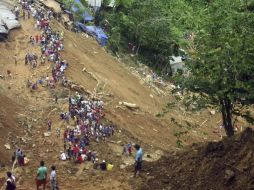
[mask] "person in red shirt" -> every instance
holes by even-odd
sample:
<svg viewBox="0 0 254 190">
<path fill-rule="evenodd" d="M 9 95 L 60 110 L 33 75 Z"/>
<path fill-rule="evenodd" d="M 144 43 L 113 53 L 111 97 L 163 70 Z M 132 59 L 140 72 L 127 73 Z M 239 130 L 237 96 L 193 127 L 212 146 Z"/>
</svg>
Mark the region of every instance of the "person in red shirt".
<svg viewBox="0 0 254 190">
<path fill-rule="evenodd" d="M 77 163 L 81 164 L 83 161 L 83 159 L 80 153 L 79 152 L 76 162 Z"/>
<path fill-rule="evenodd" d="M 67 139 L 68 131 L 65 131 L 64 134 L 64 140 L 66 143 Z"/>
<path fill-rule="evenodd" d="M 35 37 L 36 42 L 37 44 L 39 40 L 39 36 L 37 34 Z"/>
<path fill-rule="evenodd" d="M 76 159 L 78 156 L 79 149 L 77 145 L 73 147 L 74 158 Z"/>
<path fill-rule="evenodd" d="M 85 148 L 83 148 L 82 154 L 86 154 L 87 153 L 87 149 Z"/>
</svg>

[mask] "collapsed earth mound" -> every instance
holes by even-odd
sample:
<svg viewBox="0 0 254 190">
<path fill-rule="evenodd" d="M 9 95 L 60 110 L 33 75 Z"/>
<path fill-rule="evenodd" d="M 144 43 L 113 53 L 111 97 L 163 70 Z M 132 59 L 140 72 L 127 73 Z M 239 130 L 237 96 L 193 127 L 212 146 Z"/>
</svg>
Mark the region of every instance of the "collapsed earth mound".
<svg viewBox="0 0 254 190">
<path fill-rule="evenodd" d="M 244 132 L 232 138 L 225 138 L 224 140 L 217 142 L 211 142 L 204 145 L 192 145 L 188 150 L 169 156 L 161 158 L 159 161 L 151 163 L 144 163 L 144 168 L 143 173 L 144 179 L 142 179 L 141 188 L 139 189 L 161 189 L 168 190 L 179 189 L 183 190 L 188 189 L 203 190 L 210 189 L 208 190 L 231 189 L 235 189 L 239 190 L 248 189 L 254 189 L 254 131 L 248 127 Z"/>
<path fill-rule="evenodd" d="M 10 147 L 11 149 L 12 145 L 16 144 L 19 139 L 16 137 L 22 133 L 22 129 L 19 128 L 17 124 L 16 119 L 17 111 L 18 113 L 21 109 L 20 105 L 13 101 L 8 97 L 0 93 L 0 131 L 1 129 L 0 138 L 0 167 L 4 165 L 9 164 L 11 159 L 11 153 L 9 149 Z M 10 146 L 9 148 L 7 147 Z"/>
</svg>

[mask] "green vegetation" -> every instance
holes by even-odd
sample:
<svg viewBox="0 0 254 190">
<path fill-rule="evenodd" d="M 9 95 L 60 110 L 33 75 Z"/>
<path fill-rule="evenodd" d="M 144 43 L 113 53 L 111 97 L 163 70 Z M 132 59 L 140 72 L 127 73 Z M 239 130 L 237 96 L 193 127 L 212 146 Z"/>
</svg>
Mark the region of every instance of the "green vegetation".
<svg viewBox="0 0 254 190">
<path fill-rule="evenodd" d="M 64 5 L 65 9 L 70 10 L 73 14 L 75 20 L 81 20 L 82 18 L 82 16 L 86 11 L 90 13 L 90 10 L 88 9 L 88 5 L 86 0 L 80 0 L 81 4 L 76 3 L 75 0 L 61 0 L 61 1 Z M 72 7 L 74 7 L 78 10 L 76 12 L 72 12 Z"/>
<path fill-rule="evenodd" d="M 184 35 L 189 32 L 192 24 L 188 20 L 189 15 L 192 11 L 192 8 L 183 0 L 174 1 L 158 0 L 141 0 L 137 1 L 131 0 L 118 0 L 115 7 L 110 10 L 105 6 L 96 17 L 99 24 L 106 26 L 110 38 L 108 47 L 115 53 L 120 51 L 125 53 L 128 52 L 137 55 L 137 58 L 162 74 L 166 75 L 172 71 L 169 65 L 170 56 L 173 54 L 178 54 L 178 50 L 180 46 L 186 46 L 187 44 Z"/>
<path fill-rule="evenodd" d="M 206 103 L 206 106 L 219 106 L 222 114 L 222 119 L 226 132 L 229 137 L 234 135 L 234 121 L 233 116 L 244 116 L 249 122 L 253 121 L 247 106 L 254 103 L 254 66 L 253 62 L 254 54 L 254 46 L 253 44 L 254 38 L 253 34 L 254 30 L 254 14 L 249 9 L 249 4 L 247 0 L 237 1 L 215 0 L 217 1 L 210 1 L 203 10 L 202 17 L 197 28 L 195 28 L 195 38 L 194 43 L 195 49 L 195 53 L 192 60 L 186 63 L 190 73 L 187 77 L 180 74 L 174 79 L 183 88 L 190 92 L 195 93 L 195 102 L 201 101 Z"/>
<path fill-rule="evenodd" d="M 190 59 L 185 63 L 189 73 L 186 77 L 181 73 L 170 79 L 180 87 L 181 92 L 190 92 L 191 98 L 184 102 L 188 105 L 192 102 L 196 103 L 198 109 L 208 106 L 220 107 L 224 127 L 228 136 L 232 136 L 234 132 L 233 116 L 244 116 L 249 122 L 253 121 L 247 106 L 254 103 L 254 65 L 252 61 L 254 57 L 254 47 L 253 43 L 254 39 L 254 19 L 253 6 L 254 4 L 252 0 L 234 0 L 232 1 L 224 0 L 141 0 L 137 1 L 131 0 L 118 0 L 115 7 L 111 11 L 105 6 L 97 16 L 97 22 L 103 25 L 107 26 L 107 31 L 110 36 L 109 47 L 113 52 L 127 52 L 135 54 L 142 61 L 163 75 L 171 72 L 169 61 L 172 54 L 178 54 L 180 47 L 186 50 L 189 54 Z M 158 117 L 163 116 L 164 112 L 157 115 Z M 134 49 L 129 44 L 133 44 Z"/>
</svg>

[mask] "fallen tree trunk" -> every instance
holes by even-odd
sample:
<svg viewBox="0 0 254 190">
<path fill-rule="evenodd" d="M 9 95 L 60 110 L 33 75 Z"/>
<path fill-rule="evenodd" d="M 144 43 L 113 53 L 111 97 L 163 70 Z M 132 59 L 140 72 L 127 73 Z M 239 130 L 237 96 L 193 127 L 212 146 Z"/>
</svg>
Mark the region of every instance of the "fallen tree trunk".
<svg viewBox="0 0 254 190">
<path fill-rule="evenodd" d="M 127 102 L 119 102 L 119 105 L 122 105 L 128 107 L 126 108 L 137 109 L 139 108 L 136 104 Z"/>
</svg>

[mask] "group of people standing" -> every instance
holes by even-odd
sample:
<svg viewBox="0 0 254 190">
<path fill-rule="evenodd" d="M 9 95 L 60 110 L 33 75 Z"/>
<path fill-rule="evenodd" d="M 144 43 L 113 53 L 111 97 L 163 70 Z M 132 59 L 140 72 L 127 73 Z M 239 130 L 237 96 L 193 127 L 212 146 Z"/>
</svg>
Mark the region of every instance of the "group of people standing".
<svg viewBox="0 0 254 190">
<path fill-rule="evenodd" d="M 67 128 L 64 132 L 64 152 L 63 152 L 67 159 L 74 159 L 76 163 L 81 163 L 85 160 L 92 161 L 95 169 L 98 165 L 103 171 L 107 170 L 107 166 L 112 169 L 113 165 L 103 160 L 100 164 L 96 155 L 96 151 L 92 151 L 88 149 L 90 141 L 93 140 L 98 143 L 102 140 L 104 141 L 109 137 L 114 135 L 116 127 L 111 124 L 103 124 L 102 121 L 105 116 L 103 110 L 104 105 L 103 101 L 93 100 L 94 101 L 85 98 L 77 92 L 74 95 L 69 97 L 69 111 L 61 114 L 61 119 L 65 120 L 68 125 L 71 117 L 75 122 L 75 128 Z M 28 80 L 27 85 L 35 90 L 38 88 L 38 84 L 43 85 L 46 81 L 46 86 L 53 88 L 58 81 L 64 85 L 67 80 L 64 73 L 69 64 L 66 61 L 62 60 L 59 52 L 64 50 L 63 39 L 63 32 L 55 31 L 50 27 L 49 21 L 52 17 L 52 12 L 38 8 L 33 7 L 27 0 L 20 0 L 23 12 L 27 11 L 29 18 L 31 13 L 36 21 L 36 27 L 42 31 L 41 34 L 36 35 L 35 37 L 31 36 L 29 42 L 34 45 L 36 42 L 41 48 L 41 54 L 40 59 L 42 64 L 46 62 L 46 60 L 52 63 L 52 69 L 51 76 L 42 77 L 34 83 Z M 38 190 L 40 186 L 43 186 L 43 190 L 45 190 L 47 182 L 47 176 L 48 170 L 43 161 L 40 161 L 40 166 L 37 171 L 36 180 L 36 186 Z M 142 160 L 143 152 L 141 147 L 137 144 L 133 147 L 137 150 L 135 158 L 135 169 L 134 176 L 136 176 L 140 171 L 142 167 Z M 51 165 L 50 180 L 51 190 L 58 190 L 56 167 Z M 15 177 L 11 172 L 7 172 L 6 190 L 16 190 Z M 38 57 L 35 53 L 28 53 L 25 58 L 25 64 L 30 63 L 34 69 L 37 65 Z M 17 158 L 19 166 L 24 166 L 24 160 L 25 156 L 20 148 L 15 153 L 15 158 Z M 129 155 L 132 155 L 132 147 L 129 142 L 126 151 Z M 19 7 L 14 9 L 19 13 Z"/>
<path fill-rule="evenodd" d="M 39 190 L 40 186 L 42 186 L 44 190 L 46 189 L 46 184 L 48 183 L 48 179 L 47 175 L 48 171 L 47 167 L 45 165 L 44 161 L 41 161 L 38 169 L 36 175 L 36 180 L 35 178 L 36 184 L 36 189 Z M 50 183 L 51 190 L 59 190 L 57 179 L 56 166 L 52 165 L 54 166 L 51 166 L 51 170 L 49 179 Z M 12 174 L 13 173 L 9 171 L 5 174 L 7 175 L 6 186 L 5 190 L 15 190 L 17 189 L 16 184 L 16 177 Z"/>
<path fill-rule="evenodd" d="M 58 81 L 61 85 L 66 85 L 67 80 L 64 74 L 65 71 L 68 66 L 68 64 L 65 60 L 61 59 L 60 52 L 64 50 L 63 37 L 64 33 L 59 31 L 54 31 L 51 27 L 49 22 L 53 17 L 53 13 L 40 7 L 36 7 L 28 3 L 24 0 L 22 0 L 21 3 L 25 10 L 32 13 L 33 17 L 36 21 L 35 27 L 42 32 L 33 36 L 30 36 L 29 41 L 32 45 L 36 44 L 40 46 L 41 52 L 40 56 L 34 53 L 28 52 L 25 57 L 25 62 L 26 66 L 29 62 L 33 69 L 37 67 L 39 62 L 42 65 L 48 62 L 52 63 L 52 73 L 51 71 L 52 76 L 50 78 L 48 75 L 41 78 L 34 82 L 27 80 L 27 87 L 34 89 L 32 90 L 37 90 L 39 84 L 43 86 L 48 86 L 51 88 L 55 88 Z"/>
<path fill-rule="evenodd" d="M 46 166 L 45 165 L 44 161 L 41 161 L 40 164 L 40 166 L 37 171 L 36 182 L 36 184 L 37 190 L 39 190 L 39 187 L 42 186 L 43 186 L 43 190 L 45 190 L 47 182 L 47 176 L 48 170 Z M 57 190 L 59 189 L 57 181 L 57 179 L 56 166 L 52 165 L 54 166 L 51 166 L 51 171 L 49 181 L 50 179 L 50 182 L 51 190 Z"/>
<path fill-rule="evenodd" d="M 103 107 L 103 101 L 94 100 L 94 101 L 85 98 L 77 92 L 76 92 L 74 96 L 69 97 L 69 112 L 64 112 L 60 114 L 60 118 L 65 121 L 67 125 L 69 125 L 69 121 L 72 117 L 75 127 L 68 126 L 64 132 L 64 154 L 63 158 L 75 160 L 75 162 L 80 163 L 86 160 L 91 161 L 95 164 L 96 158 L 96 151 L 92 151 L 88 149 L 91 139 L 98 143 L 102 140 L 105 141 L 107 137 L 113 136 L 115 131 L 115 127 L 111 124 L 103 124 L 102 119 L 104 118 Z"/>
</svg>

